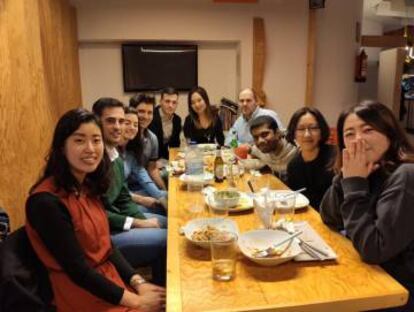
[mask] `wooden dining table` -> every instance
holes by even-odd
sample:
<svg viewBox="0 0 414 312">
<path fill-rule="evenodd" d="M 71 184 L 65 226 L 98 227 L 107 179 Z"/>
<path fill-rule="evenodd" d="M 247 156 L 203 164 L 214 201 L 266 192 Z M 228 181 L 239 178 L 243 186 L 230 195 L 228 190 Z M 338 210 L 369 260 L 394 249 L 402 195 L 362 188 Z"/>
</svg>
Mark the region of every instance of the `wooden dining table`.
<svg viewBox="0 0 414 312">
<path fill-rule="evenodd" d="M 292 261 L 273 267 L 263 267 L 250 261 L 240 253 L 237 259 L 235 279 L 226 283 L 213 280 L 209 250 L 194 245 L 182 235 L 181 227 L 193 218 L 209 216 L 207 206 L 203 206 L 203 211 L 195 211 L 190 208 L 204 199 L 199 192 L 189 192 L 178 177 L 170 176 L 169 181 L 167 267 L 167 312 L 234 311 L 335 311 L 363 311 L 404 305 L 408 298 L 408 292 L 379 266 L 364 263 L 348 239 L 324 225 L 318 212 L 309 207 L 296 211 L 294 221 L 307 221 L 311 226 L 335 252 L 338 256 L 336 260 L 296 262 Z M 257 228 L 258 224 L 254 214 L 252 210 L 228 215 L 236 222 L 241 233 Z M 287 189 L 285 185 L 275 177 L 269 174 L 254 178 L 254 187 L 259 188 L 265 186 L 274 189 Z M 238 188 L 242 191 L 248 191 L 247 181 L 251 178 L 246 172 L 238 181 Z M 228 188 L 227 181 L 212 185 L 219 189 Z"/>
</svg>

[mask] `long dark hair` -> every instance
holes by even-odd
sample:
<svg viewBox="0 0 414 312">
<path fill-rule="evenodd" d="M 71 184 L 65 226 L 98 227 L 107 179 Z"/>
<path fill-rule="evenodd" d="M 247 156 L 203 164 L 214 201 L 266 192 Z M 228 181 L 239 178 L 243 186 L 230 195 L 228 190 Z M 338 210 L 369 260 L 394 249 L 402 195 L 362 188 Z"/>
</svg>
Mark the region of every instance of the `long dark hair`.
<svg viewBox="0 0 414 312">
<path fill-rule="evenodd" d="M 197 114 L 193 109 L 191 104 L 191 98 L 194 93 L 198 93 L 204 101 L 206 105 L 206 113 L 211 125 L 214 126 L 216 114 L 216 111 L 214 111 L 210 103 L 209 98 L 207 92 L 203 87 L 198 86 L 191 89 L 188 95 L 188 108 L 190 116 L 191 119 L 196 126 L 197 128 L 201 128 L 200 122 L 199 118 Z"/>
<path fill-rule="evenodd" d="M 83 108 L 79 108 L 68 111 L 61 117 L 56 126 L 54 133 L 51 147 L 46 160 L 47 162 L 43 173 L 41 177 L 34 186 L 30 189 L 31 193 L 37 185 L 47 178 L 52 177 L 57 190 L 62 189 L 68 193 L 76 191 L 80 189 L 80 185 L 76 179 L 72 174 L 70 170 L 70 165 L 64 153 L 64 148 L 66 140 L 83 124 L 90 123 L 96 124 L 100 129 L 102 134 L 102 128 L 99 120 L 94 114 Z M 83 183 L 86 187 L 90 194 L 98 196 L 103 195 L 107 190 L 110 184 L 111 174 L 111 169 L 110 160 L 104 148 L 104 154 L 102 160 L 95 171 L 87 174 Z"/>
<path fill-rule="evenodd" d="M 337 131 L 339 154 L 338 152 L 337 158 L 336 169 L 339 170 L 342 166 L 342 152 L 345 147 L 344 140 L 343 129 L 346 118 L 351 114 L 356 114 L 359 118 L 379 132 L 386 136 L 390 140 L 390 145 L 388 149 L 385 153 L 382 160 L 386 170 L 392 170 L 402 163 L 407 162 L 414 163 L 414 148 L 410 143 L 406 134 L 400 126 L 392 111 L 387 106 L 375 101 L 364 101 L 358 105 L 354 106 L 340 114 L 337 124 Z"/>
<path fill-rule="evenodd" d="M 132 153 L 132 154 L 135 158 L 139 166 L 140 165 L 142 164 L 143 150 L 143 139 L 142 132 L 141 128 L 138 122 L 138 132 L 136 136 L 126 144 L 126 150 Z"/>
<path fill-rule="evenodd" d="M 287 128 L 287 132 L 286 137 L 287 141 L 295 145 L 296 145 L 295 140 L 295 134 L 297 126 L 299 122 L 300 118 L 308 113 L 315 117 L 321 132 L 321 138 L 319 143 L 319 147 L 325 144 L 329 138 L 330 130 L 326 120 L 322 114 L 318 109 L 311 107 L 302 107 L 294 113 L 290 120 L 289 124 Z"/>
</svg>

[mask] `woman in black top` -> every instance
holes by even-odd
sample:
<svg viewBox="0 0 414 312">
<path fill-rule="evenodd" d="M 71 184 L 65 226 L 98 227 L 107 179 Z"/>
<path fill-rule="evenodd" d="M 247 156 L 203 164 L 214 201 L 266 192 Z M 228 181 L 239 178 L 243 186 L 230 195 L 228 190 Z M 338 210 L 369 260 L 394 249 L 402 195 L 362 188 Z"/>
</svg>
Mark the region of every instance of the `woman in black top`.
<svg viewBox="0 0 414 312">
<path fill-rule="evenodd" d="M 217 143 L 220 145 L 224 145 L 224 138 L 221 120 L 210 104 L 209 98 L 205 89 L 201 87 L 195 87 L 190 92 L 188 98 L 188 104 L 189 114 L 186 118 L 184 124 L 184 135 L 188 141 L 198 143 Z"/>
<path fill-rule="evenodd" d="M 111 311 L 115 312 L 140 311 L 154 312 L 162 309 L 165 303 L 165 289 L 148 283 L 136 273 L 118 250 L 112 246 L 107 216 L 103 204 L 102 198 L 111 182 L 110 161 L 105 151 L 100 123 L 93 113 L 81 108 L 72 110 L 63 115 L 56 126 L 51 148 L 43 176 L 32 189 L 26 205 L 26 232 L 35 251 L 47 269 L 54 293 L 54 300 L 58 311 Z"/>
<path fill-rule="evenodd" d="M 409 300 L 405 306 L 387 309 L 382 311 L 414 311 L 414 229 L 413 225 L 414 215 L 413 205 L 414 199 L 414 148 L 391 110 L 386 106 L 380 103 L 372 101 L 366 101 L 343 112 L 340 116 L 337 123 L 338 147 L 339 152 L 337 157 L 336 166 L 338 173 L 334 178 L 331 186 L 324 195 L 320 208 L 321 219 L 333 230 L 344 232 L 360 255 L 362 260 L 371 264 L 379 264 L 384 269 L 409 291 Z"/>
<path fill-rule="evenodd" d="M 310 201 L 311 206 L 318 210 L 322 198 L 326 190 L 331 184 L 334 173 L 332 169 L 331 170 L 336 153 L 336 147 L 326 144 L 330 134 L 328 125 L 324 117 L 317 109 L 313 108 L 304 107 L 295 112 L 290 121 L 287 131 L 287 140 L 292 143 L 298 146 L 300 151 L 290 162 L 287 169 L 287 183 L 290 188 L 295 189 L 306 187 L 304 194 Z"/>
</svg>

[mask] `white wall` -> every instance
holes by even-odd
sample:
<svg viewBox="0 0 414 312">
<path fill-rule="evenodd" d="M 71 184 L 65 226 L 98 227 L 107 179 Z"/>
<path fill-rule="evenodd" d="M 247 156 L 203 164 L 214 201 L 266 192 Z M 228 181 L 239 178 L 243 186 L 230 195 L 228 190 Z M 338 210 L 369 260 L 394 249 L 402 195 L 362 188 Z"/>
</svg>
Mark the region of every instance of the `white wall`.
<svg viewBox="0 0 414 312">
<path fill-rule="evenodd" d="M 388 106 L 394 112 L 397 117 L 399 116 L 399 108 L 401 92 L 401 80 L 403 69 L 403 63 L 405 52 L 404 48 L 396 48 L 392 49 L 385 50 L 380 53 L 380 63 L 378 77 L 378 100 L 382 103 Z"/>
<path fill-rule="evenodd" d="M 215 48 L 207 49 L 200 48 L 200 58 L 205 57 L 205 62 L 200 62 L 200 80 L 208 90 L 214 102 L 221 94 L 237 93 L 240 88 L 251 86 L 252 80 L 252 36 L 253 17 L 262 17 L 265 21 L 266 43 L 266 69 L 264 77 L 264 87 L 270 107 L 276 110 L 286 124 L 294 111 L 303 105 L 305 96 L 308 14 L 308 0 L 262 0 L 257 4 L 252 5 L 240 4 L 215 4 L 210 1 L 117 1 L 104 0 L 83 2 L 77 9 L 79 39 L 81 43 L 100 42 L 119 42 L 125 40 L 159 40 L 195 42 L 208 45 L 212 43 L 230 43 L 239 47 L 233 51 L 219 51 Z M 355 102 L 357 97 L 356 86 L 353 82 L 354 54 L 356 45 L 354 27 L 362 9 L 362 0 L 331 0 L 326 2 L 326 8 L 318 11 L 318 22 L 315 85 L 315 103 L 327 116 L 330 122 L 334 122 L 338 114 L 346 104 Z M 109 45 L 98 52 L 83 44 L 80 50 L 82 85 L 85 106 L 90 105 L 91 99 L 103 95 L 123 98 L 120 59 L 120 55 L 115 55 L 114 48 Z M 236 77 L 231 77 L 230 71 L 224 74 L 217 55 L 223 53 L 234 60 L 230 70 L 236 69 Z M 102 67 L 110 68 L 110 77 L 102 72 Z M 100 72 L 99 83 L 92 80 Z M 235 84 L 236 93 L 228 86 Z"/>
<path fill-rule="evenodd" d="M 343 109 L 357 103 L 357 85 L 354 81 L 354 69 L 355 55 L 359 45 L 356 41 L 356 22 L 361 19 L 362 9 L 362 1 L 358 0 L 332 0 L 326 2 L 326 6 L 324 10 L 319 10 L 317 18 L 317 26 L 318 30 L 317 39 L 318 43 L 316 51 L 315 94 L 315 106 L 321 110 L 331 125 L 335 125 L 339 114 Z"/>
<path fill-rule="evenodd" d="M 381 48 L 364 47 L 364 49 L 367 54 L 368 59 L 367 78 L 365 82 L 359 83 L 358 93 L 358 97 L 359 101 L 369 99 L 377 99 L 378 81 L 379 59 L 379 55 L 381 51 Z M 372 20 L 367 19 L 363 19 L 362 24 L 362 35 L 383 35 L 383 26 L 380 22 Z"/>
<path fill-rule="evenodd" d="M 82 96 L 83 106 L 90 108 L 99 97 L 108 96 L 117 98 L 127 104 L 130 97 L 135 93 L 127 93 L 123 91 L 121 43 L 81 43 L 79 49 L 82 90 Z M 230 99 L 235 99 L 237 92 L 237 59 L 238 49 L 237 44 L 225 43 L 214 44 L 210 43 L 203 43 L 199 45 L 198 58 L 198 77 L 199 85 L 203 86 L 208 91 L 211 103 L 216 104 L 220 103 L 221 97 L 226 97 Z M 187 94 L 181 92 L 177 112 L 182 116 L 186 116 L 188 112 L 187 105 Z M 159 94 L 157 98 L 159 101 Z"/>
</svg>

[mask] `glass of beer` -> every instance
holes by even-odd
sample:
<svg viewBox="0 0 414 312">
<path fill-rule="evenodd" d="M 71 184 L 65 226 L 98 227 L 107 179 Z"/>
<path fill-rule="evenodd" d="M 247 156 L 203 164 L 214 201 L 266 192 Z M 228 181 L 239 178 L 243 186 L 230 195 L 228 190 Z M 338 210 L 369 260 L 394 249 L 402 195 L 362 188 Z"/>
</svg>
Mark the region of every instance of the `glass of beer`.
<svg viewBox="0 0 414 312">
<path fill-rule="evenodd" d="M 221 281 L 229 281 L 234 279 L 236 270 L 237 246 L 237 233 L 227 232 L 210 240 L 210 245 L 211 249 L 212 271 L 212 275 L 214 280 Z"/>
</svg>

